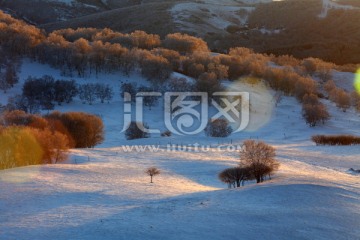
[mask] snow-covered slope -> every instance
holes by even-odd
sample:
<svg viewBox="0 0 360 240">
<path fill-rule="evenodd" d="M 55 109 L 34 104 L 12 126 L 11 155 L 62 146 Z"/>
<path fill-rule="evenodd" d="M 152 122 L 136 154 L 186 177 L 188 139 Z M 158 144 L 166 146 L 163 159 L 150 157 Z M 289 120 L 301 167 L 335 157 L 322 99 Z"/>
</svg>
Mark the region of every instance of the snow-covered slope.
<svg viewBox="0 0 360 240">
<path fill-rule="evenodd" d="M 84 111 L 100 115 L 106 124 L 106 141 L 96 149 L 72 150 L 69 162 L 62 164 L 25 167 L 0 171 L 0 239 L 193 239 L 352 239 L 357 239 L 360 234 L 358 226 L 360 219 L 360 177 L 347 172 L 348 168 L 360 169 L 360 148 L 355 146 L 337 147 L 316 147 L 309 139 L 312 134 L 348 133 L 360 135 L 360 115 L 350 108 L 345 114 L 329 102 L 325 101 L 333 118 L 324 126 L 309 128 L 301 118 L 301 107 L 294 98 L 284 97 L 277 106 L 272 102 L 273 92 L 261 84 L 254 87 L 248 84 L 224 82 L 228 89 L 250 91 L 253 100 L 252 125 L 247 130 L 224 139 L 207 138 L 203 133 L 196 136 L 162 138 L 156 134 L 148 139 L 126 141 L 121 131 L 123 104 L 119 92 L 121 82 L 135 81 L 139 84 L 148 84 L 141 76 L 135 74 L 129 77 L 117 73 L 84 79 L 75 78 L 79 83 L 100 82 L 111 84 L 114 88 L 116 98 L 109 104 L 96 103 L 91 106 L 82 104 L 79 100 L 56 108 L 62 111 Z M 277 157 L 281 164 L 280 170 L 271 180 L 259 185 L 249 183 L 241 189 L 229 190 L 217 178 L 217 173 L 227 167 L 238 165 L 238 153 L 227 146 L 239 146 L 243 140 L 248 138 L 264 140 L 277 148 Z M 28 75 L 39 76 L 47 74 L 64 79 L 59 72 L 46 65 L 24 61 L 20 77 L 23 81 Z M 161 122 L 162 111 L 160 106 L 145 111 L 147 123 L 152 127 L 164 128 Z M 210 150 L 195 152 L 193 148 L 185 152 L 166 148 L 169 143 L 186 145 L 195 143 L 211 146 Z M 162 172 L 152 185 L 143 171 L 149 166 L 157 166 Z M 346 74 L 347 82 L 336 72 L 339 86 L 351 86 L 353 75 Z M 135 148 L 149 144 L 156 145 L 153 150 L 131 151 L 123 145 L 131 145 Z M 8 96 L 20 92 L 21 83 L 7 94 L 0 94 L 0 101 L 5 103 Z"/>
<path fill-rule="evenodd" d="M 279 158 L 282 164 L 279 172 L 271 181 L 258 185 L 248 185 L 238 190 L 227 190 L 216 178 L 217 173 L 228 166 L 235 166 L 238 162 L 236 153 L 169 153 L 165 152 L 153 153 L 126 153 L 120 148 L 85 150 L 77 150 L 72 153 L 72 164 L 29 167 L 2 171 L 0 177 L 0 186 L 2 190 L 0 197 L 0 239 L 172 239 L 224 239 L 240 237 L 246 239 L 357 239 L 360 233 L 358 226 L 360 219 L 360 190 L 359 177 L 316 165 L 318 159 L 313 160 L 313 164 L 303 163 L 303 159 L 314 158 L 319 150 L 312 150 L 305 146 L 291 146 L 291 152 L 288 152 L 290 146 L 278 146 Z M 148 183 L 149 179 L 144 173 L 144 168 L 157 165 L 162 171 L 153 184 Z M 360 158 L 359 149 L 353 148 L 346 151 L 347 157 L 355 160 Z M 334 151 L 324 147 L 320 153 L 328 159 L 335 160 L 331 155 Z M 341 159 L 340 164 L 348 161 Z"/>
</svg>

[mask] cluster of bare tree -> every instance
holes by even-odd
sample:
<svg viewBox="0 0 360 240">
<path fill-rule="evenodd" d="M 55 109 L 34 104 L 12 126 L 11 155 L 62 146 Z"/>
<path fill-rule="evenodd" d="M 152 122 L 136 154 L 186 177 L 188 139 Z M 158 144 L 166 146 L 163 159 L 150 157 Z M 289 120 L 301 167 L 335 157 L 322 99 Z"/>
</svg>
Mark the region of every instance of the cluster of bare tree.
<svg viewBox="0 0 360 240">
<path fill-rule="evenodd" d="M 91 106 L 95 100 L 99 99 L 103 104 L 105 101 L 109 103 L 112 99 L 114 94 L 113 95 L 113 90 L 109 85 L 97 83 L 98 84 L 91 83 L 86 84 L 78 85 L 78 94 L 80 99 L 85 103 L 87 102 Z"/>
<path fill-rule="evenodd" d="M 12 18 L 4 13 L 0 13 L 0 43 L 3 48 L 17 54 L 24 54 L 41 62 L 45 62 L 62 69 L 63 74 L 83 76 L 94 73 L 109 72 L 121 70 L 125 74 L 129 74 L 133 71 L 137 70 L 152 83 L 157 90 L 161 85 L 165 90 L 188 91 L 198 91 L 212 93 L 223 90 L 221 79 L 227 79 L 236 80 L 243 76 L 251 76 L 263 79 L 272 88 L 289 96 L 294 96 L 302 103 L 305 96 L 315 95 L 321 96 L 318 91 L 316 81 L 312 78 L 319 78 L 328 85 L 331 80 L 334 64 L 325 62 L 316 58 L 307 58 L 303 60 L 299 60 L 287 55 L 276 57 L 264 54 L 258 54 L 247 48 L 238 47 L 230 49 L 228 54 L 215 54 L 211 53 L 206 43 L 201 39 L 184 34 L 177 33 L 168 35 L 163 39 L 156 35 L 138 31 L 129 34 L 125 34 L 106 29 L 83 28 L 58 30 L 47 34 L 34 27 Z M 315 126 L 318 122 L 324 122 L 329 118 L 325 106 L 319 101 L 315 104 L 303 104 L 304 117 L 311 126 Z M 112 94 L 108 86 L 102 86 L 100 91 L 95 91 L 95 86 L 82 86 L 81 98 L 90 104 L 98 97 L 102 102 L 110 100 Z M 353 94 L 352 101 L 349 94 L 342 90 L 335 88 L 328 91 L 330 99 L 336 102 L 339 107 L 345 110 L 352 104 L 360 109 L 360 102 Z M 173 70 L 195 78 L 194 82 L 170 77 Z M 30 104 L 28 100 L 18 96 L 12 100 L 20 105 Z M 285 67 L 274 67 L 269 64 L 270 60 Z M 321 112 L 319 117 L 312 114 Z M 21 46 L 17 43 L 23 40 Z M 45 108 L 51 108 L 51 104 Z"/>
<path fill-rule="evenodd" d="M 219 179 L 223 182 L 227 184 L 229 188 L 233 187 L 234 188 L 244 186 L 245 182 L 245 181 L 249 181 L 254 180 L 254 176 L 251 173 L 251 169 L 248 167 L 232 167 L 234 168 L 230 168 L 226 169 L 219 173 Z"/>
<path fill-rule="evenodd" d="M 45 75 L 39 78 L 32 77 L 28 77 L 23 86 L 22 91 L 22 98 L 24 98 L 22 104 L 19 106 L 13 106 L 17 109 L 21 109 L 27 112 L 34 113 L 40 108 L 44 110 L 54 110 L 54 101 L 60 105 L 65 102 L 69 104 L 78 93 L 77 86 L 74 80 L 69 81 L 63 80 L 56 80 L 51 76 Z"/>
<path fill-rule="evenodd" d="M 270 179 L 271 174 L 279 168 L 279 162 L 275 158 L 275 149 L 271 146 L 263 142 L 258 142 L 251 140 L 246 140 L 240 153 L 240 163 L 238 167 L 226 169 L 219 174 L 219 179 L 223 182 L 228 184 L 229 188 L 234 187 L 239 187 L 244 184 L 245 181 L 256 180 L 257 183 L 263 182 L 268 175 Z"/>
<path fill-rule="evenodd" d="M 80 85 L 76 84 L 74 80 L 56 80 L 51 76 L 46 75 L 38 78 L 34 77 L 28 77 L 23 86 L 22 91 L 22 95 L 18 95 L 9 99 L 9 103 L 6 107 L 7 110 L 22 110 L 29 113 L 37 113 L 40 109 L 45 110 L 53 110 L 56 102 L 59 105 L 72 102 L 73 98 L 77 96 L 85 103 L 86 102 L 91 105 L 95 100 L 99 99 L 102 103 L 111 101 L 113 97 L 113 90 L 109 85 L 100 83 L 94 84 L 86 84 Z"/>
</svg>

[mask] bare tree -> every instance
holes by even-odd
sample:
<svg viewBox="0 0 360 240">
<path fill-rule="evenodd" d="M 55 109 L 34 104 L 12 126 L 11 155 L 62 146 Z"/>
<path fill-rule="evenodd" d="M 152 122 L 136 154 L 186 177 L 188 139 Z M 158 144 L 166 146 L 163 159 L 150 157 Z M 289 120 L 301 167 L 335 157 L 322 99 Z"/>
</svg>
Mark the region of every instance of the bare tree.
<svg viewBox="0 0 360 240">
<path fill-rule="evenodd" d="M 106 101 L 109 103 L 112 100 L 113 96 L 113 91 L 111 87 L 107 84 L 108 85 L 102 84 L 96 84 L 96 96 L 100 99 L 101 103 L 105 103 L 103 102 Z"/>
<path fill-rule="evenodd" d="M 330 116 L 325 106 L 321 103 L 315 105 L 307 104 L 303 104 L 302 114 L 307 124 L 309 124 L 310 127 L 315 127 L 317 124 L 322 123 L 324 124 L 330 117 Z"/>
<path fill-rule="evenodd" d="M 79 97 L 83 102 L 83 103 L 87 102 L 90 105 L 92 105 L 94 101 L 98 98 L 97 91 L 97 85 L 95 84 L 89 83 L 87 84 L 79 85 L 78 90 L 79 88 Z"/>
<path fill-rule="evenodd" d="M 218 177 L 222 182 L 227 183 L 229 188 L 234 187 L 240 187 L 242 183 L 243 186 L 244 184 L 244 182 L 248 180 L 252 180 L 253 178 L 251 171 L 251 168 L 247 167 L 233 167 L 235 168 L 230 168 L 226 169 L 219 173 Z"/>
<path fill-rule="evenodd" d="M 160 170 L 155 167 L 152 167 L 148 168 L 145 172 L 146 174 L 150 176 L 151 180 L 150 184 L 151 183 L 153 183 L 153 177 L 160 174 Z"/>
<path fill-rule="evenodd" d="M 241 160 L 240 167 L 249 167 L 252 174 L 258 183 L 263 182 L 266 175 L 268 175 L 277 170 L 279 166 L 279 162 L 275 158 L 276 154 L 275 153 L 275 149 L 271 146 L 263 142 L 257 142 L 253 140 L 246 140 L 243 145 L 243 147 L 240 153 L 240 162 Z"/>
</svg>

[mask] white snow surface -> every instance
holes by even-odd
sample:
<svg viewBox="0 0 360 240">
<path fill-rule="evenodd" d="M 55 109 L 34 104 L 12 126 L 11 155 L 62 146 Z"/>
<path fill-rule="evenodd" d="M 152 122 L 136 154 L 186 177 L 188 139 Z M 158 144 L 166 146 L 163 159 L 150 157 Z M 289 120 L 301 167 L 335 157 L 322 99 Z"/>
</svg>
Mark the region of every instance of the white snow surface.
<svg viewBox="0 0 360 240">
<path fill-rule="evenodd" d="M 79 83 L 104 82 L 114 87 L 115 99 L 109 104 L 96 103 L 91 106 L 82 104 L 77 98 L 72 104 L 55 107 L 61 111 L 84 111 L 100 115 L 105 122 L 106 141 L 95 149 L 73 149 L 67 162 L 54 165 L 32 166 L 0 171 L 0 239 L 181 239 L 360 239 L 360 176 L 347 173 L 349 168 L 360 169 L 360 148 L 356 146 L 332 147 L 316 146 L 309 140 L 313 134 L 351 134 L 360 135 L 360 116 L 353 108 L 344 113 L 328 101 L 324 101 L 333 117 L 325 126 L 308 128 L 301 117 L 301 107 L 294 98 L 284 97 L 276 107 L 273 101 L 274 92 L 260 84 L 256 87 L 238 82 L 234 83 L 228 82 L 223 83 L 231 90 L 250 91 L 252 106 L 251 125 L 244 131 L 224 139 L 208 138 L 203 133 L 195 136 L 174 136 L 166 139 L 154 134 L 150 139 L 126 141 L 122 132 L 122 101 L 119 92 L 121 82 L 135 81 L 141 84 L 149 84 L 137 73 L 127 77 L 117 73 L 89 77 L 85 79 L 75 78 Z M 275 147 L 281 167 L 272 179 L 261 184 L 247 183 L 245 187 L 230 191 L 217 178 L 217 174 L 225 168 L 238 165 L 239 157 L 236 151 L 215 151 L 218 146 L 240 145 L 242 141 L 249 138 L 263 140 Z M 28 75 L 37 76 L 49 74 L 59 79 L 71 79 L 60 76 L 60 72 L 48 66 L 25 60 L 19 77 L 23 81 Z M 166 146 L 170 144 L 188 144 L 198 143 L 211 145 L 211 152 L 197 152 L 167 151 Z M 162 111 L 160 106 L 145 112 L 147 123 L 152 127 L 165 128 L 161 122 Z M 128 152 L 124 145 L 143 146 L 149 144 L 160 144 L 158 151 Z M 154 183 L 150 184 L 144 170 L 152 165 L 158 167 L 162 173 L 154 178 Z M 345 78 L 340 77 L 341 73 L 337 73 L 342 82 L 337 82 L 338 86 L 351 87 L 353 75 L 344 73 Z M 21 92 L 21 83 L 6 94 L 0 94 L 0 102 L 6 103 L 7 97 Z"/>
</svg>

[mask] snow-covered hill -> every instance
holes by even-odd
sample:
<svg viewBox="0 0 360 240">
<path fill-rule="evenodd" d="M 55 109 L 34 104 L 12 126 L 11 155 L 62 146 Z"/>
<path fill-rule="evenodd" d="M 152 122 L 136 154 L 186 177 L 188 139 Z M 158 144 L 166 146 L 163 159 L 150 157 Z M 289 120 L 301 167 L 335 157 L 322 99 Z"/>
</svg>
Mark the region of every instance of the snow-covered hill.
<svg viewBox="0 0 360 240">
<path fill-rule="evenodd" d="M 195 239 L 260 239 L 358 239 L 360 232 L 358 225 L 360 221 L 360 176 L 347 173 L 348 168 L 360 169 L 360 148 L 355 146 L 337 147 L 317 147 L 309 140 L 311 135 L 323 133 L 348 133 L 360 135 L 360 116 L 352 108 L 345 113 L 337 109 L 332 103 L 325 101 L 333 118 L 324 126 L 309 128 L 301 118 L 301 107 L 294 98 L 284 97 L 276 107 L 272 100 L 274 92 L 261 85 L 255 87 L 248 84 L 224 82 L 228 89 L 250 91 L 254 103 L 250 127 L 245 131 L 223 139 L 208 138 L 202 133 L 195 136 L 173 136 L 165 139 L 155 134 L 149 139 L 127 141 L 121 132 L 123 105 L 119 92 L 121 82 L 148 83 L 136 73 L 128 77 L 115 73 L 85 79 L 75 78 L 78 83 L 101 82 L 109 84 L 114 87 L 115 99 L 109 104 L 96 103 L 90 106 L 82 104 L 77 98 L 72 104 L 55 107 L 61 111 L 84 111 L 100 115 L 106 126 L 106 141 L 95 149 L 72 149 L 69 161 L 62 164 L 25 167 L 0 171 L 0 239 Z M 241 189 L 229 190 L 216 178 L 220 170 L 238 164 L 238 153 L 228 146 L 239 146 L 243 140 L 248 138 L 264 140 L 277 148 L 277 157 L 281 164 L 279 172 L 270 181 L 257 185 L 251 182 Z M 22 82 L 28 75 L 39 76 L 49 74 L 61 79 L 70 79 L 61 76 L 59 71 L 44 65 L 24 60 L 20 76 Z M 152 127 L 165 128 L 161 121 L 162 111 L 161 106 L 145 111 L 147 123 Z M 192 145 L 196 143 L 209 145 L 211 149 L 197 152 L 192 148 L 185 152 L 168 148 L 168 144 Z M 353 74 L 335 73 L 335 80 L 340 87 L 351 88 Z M 157 166 L 162 172 L 152 185 L 143 171 L 149 166 Z M 0 98 L 0 102 L 5 103 L 8 97 L 21 92 L 21 83 Z M 151 144 L 156 148 L 138 152 L 134 149 Z M 124 145 L 134 146 L 133 151 Z"/>
<path fill-rule="evenodd" d="M 314 149 L 307 143 L 303 145 L 278 145 L 277 150 L 282 165 L 280 170 L 272 180 L 260 185 L 248 185 L 238 190 L 227 190 L 216 178 L 217 173 L 228 166 L 235 166 L 238 162 L 236 153 L 181 153 L 176 152 L 142 153 L 125 153 L 121 147 L 72 151 L 72 164 L 27 167 L 2 171 L 0 177 L 0 186 L 2 190 L 0 197 L 0 239 L 182 239 L 224 239 L 240 237 L 246 239 L 357 239 L 360 233 L 358 226 L 360 219 L 360 191 L 359 176 L 354 176 L 332 169 L 329 160 L 344 165 L 351 159 L 355 162 L 360 156 L 359 148 L 339 148 L 342 153 L 337 153 L 329 148 Z M 148 177 L 144 173 L 144 168 L 156 165 L 162 170 L 162 174 L 155 178 L 155 183 L 150 185 Z M 319 164 L 327 165 L 327 167 L 316 166 Z M 304 163 L 304 159 L 312 163 Z"/>
</svg>

